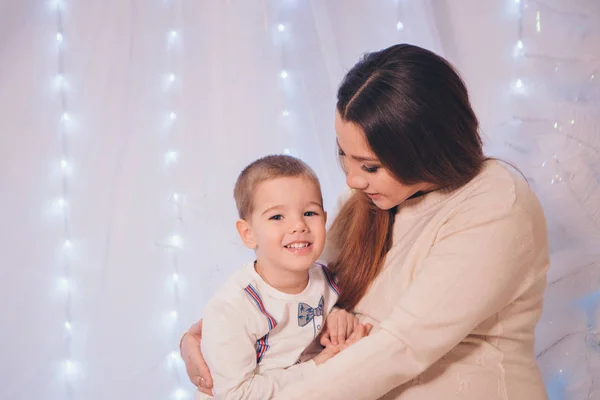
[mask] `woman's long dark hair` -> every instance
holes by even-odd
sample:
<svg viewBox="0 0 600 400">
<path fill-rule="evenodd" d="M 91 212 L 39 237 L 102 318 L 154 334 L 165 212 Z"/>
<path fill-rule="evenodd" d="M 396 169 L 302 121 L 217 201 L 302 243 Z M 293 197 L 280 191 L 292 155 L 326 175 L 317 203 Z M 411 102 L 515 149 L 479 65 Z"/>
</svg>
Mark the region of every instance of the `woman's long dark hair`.
<svg viewBox="0 0 600 400">
<path fill-rule="evenodd" d="M 443 58 L 428 50 L 408 44 L 399 44 L 380 51 L 366 54 L 346 75 L 339 88 L 337 98 L 337 110 L 343 121 L 354 123 L 364 131 L 368 144 L 385 168 L 404 184 L 427 182 L 443 188 L 457 188 L 467 183 L 480 172 L 486 159 L 483 153 L 478 121 L 472 109 L 465 84 L 452 66 Z M 340 291 L 339 304 L 349 310 L 354 308 L 380 271 L 392 243 L 392 231 L 396 209 L 380 210 L 362 193 L 355 193 L 342 209 L 333 224 L 330 233 L 334 246 L 341 250 L 331 267 L 339 279 Z"/>
</svg>

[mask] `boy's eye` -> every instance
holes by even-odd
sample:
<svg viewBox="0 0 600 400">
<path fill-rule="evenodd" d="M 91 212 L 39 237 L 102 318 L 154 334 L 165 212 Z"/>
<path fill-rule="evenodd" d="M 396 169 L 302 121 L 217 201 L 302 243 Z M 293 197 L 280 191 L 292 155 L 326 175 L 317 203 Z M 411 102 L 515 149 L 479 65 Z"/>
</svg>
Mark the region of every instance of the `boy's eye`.
<svg viewBox="0 0 600 400">
<path fill-rule="evenodd" d="M 276 215 L 275 215 L 269 218 L 269 220 L 281 220 L 283 218 L 282 215 L 278 214 Z"/>
<path fill-rule="evenodd" d="M 304 215 L 305 216 L 315 216 L 319 214 L 313 211 L 307 211 L 309 212 L 305 212 Z"/>
<path fill-rule="evenodd" d="M 341 156 L 345 156 L 345 154 L 342 149 L 338 148 L 338 155 Z"/>
<path fill-rule="evenodd" d="M 378 166 L 373 166 L 371 167 L 369 166 L 364 165 L 361 167 L 365 172 L 370 173 L 374 173 L 378 171 L 380 167 Z"/>
</svg>

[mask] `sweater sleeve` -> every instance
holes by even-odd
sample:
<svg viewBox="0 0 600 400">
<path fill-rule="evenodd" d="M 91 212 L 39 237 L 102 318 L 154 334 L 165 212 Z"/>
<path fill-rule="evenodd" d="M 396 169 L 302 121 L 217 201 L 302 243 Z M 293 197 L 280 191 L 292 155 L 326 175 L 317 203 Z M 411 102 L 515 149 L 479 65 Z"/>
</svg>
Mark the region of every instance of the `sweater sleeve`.
<svg viewBox="0 0 600 400">
<path fill-rule="evenodd" d="M 251 326 L 248 315 L 243 315 L 241 308 L 225 301 L 212 301 L 206 308 L 203 322 L 202 341 L 202 352 L 211 372 L 214 384 L 213 391 L 215 399 L 219 400 L 250 399 L 270 399 L 285 386 L 296 380 L 302 379 L 306 372 L 316 368 L 313 361 L 297 364 L 284 369 L 276 369 L 265 371 L 259 374 L 255 372 L 257 366 L 256 343 L 256 328 Z"/>
<path fill-rule="evenodd" d="M 300 384 L 288 386 L 276 399 L 292 399 L 321 398 L 330 400 L 355 399 L 374 399 L 415 378 L 463 340 L 477 325 L 501 310 L 518 296 L 532 276 L 533 264 L 545 262 L 545 238 L 534 237 L 533 224 L 538 215 L 532 216 L 514 206 L 484 205 L 465 205 L 441 228 L 429 254 L 422 262 L 406 291 L 396 299 L 391 313 L 381 324 L 380 329 L 321 365 Z"/>
</svg>

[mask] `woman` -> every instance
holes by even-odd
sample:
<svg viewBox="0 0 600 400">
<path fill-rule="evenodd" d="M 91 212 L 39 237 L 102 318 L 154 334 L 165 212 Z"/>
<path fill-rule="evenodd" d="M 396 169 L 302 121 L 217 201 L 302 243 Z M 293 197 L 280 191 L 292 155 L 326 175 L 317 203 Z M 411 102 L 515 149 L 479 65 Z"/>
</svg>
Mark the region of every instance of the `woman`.
<svg viewBox="0 0 600 400">
<path fill-rule="evenodd" d="M 541 313 L 549 259 L 545 219 L 540 204 L 525 181 L 506 170 L 500 163 L 484 156 L 477 122 L 464 84 L 452 67 L 442 58 L 426 50 L 410 45 L 397 45 L 365 56 L 345 77 L 339 89 L 335 125 L 340 156 L 352 194 L 344 204 L 328 235 L 332 265 L 340 286 L 339 306 L 356 312 L 362 322 L 375 326 L 370 334 L 318 367 L 306 379 L 288 386 L 276 399 L 378 399 L 425 400 L 453 399 L 474 400 L 539 400 L 548 399 L 534 355 L 534 330 Z M 198 324 L 183 339 L 182 353 L 194 383 L 199 369 L 204 386 L 210 386 L 210 376 L 199 354 Z"/>
</svg>

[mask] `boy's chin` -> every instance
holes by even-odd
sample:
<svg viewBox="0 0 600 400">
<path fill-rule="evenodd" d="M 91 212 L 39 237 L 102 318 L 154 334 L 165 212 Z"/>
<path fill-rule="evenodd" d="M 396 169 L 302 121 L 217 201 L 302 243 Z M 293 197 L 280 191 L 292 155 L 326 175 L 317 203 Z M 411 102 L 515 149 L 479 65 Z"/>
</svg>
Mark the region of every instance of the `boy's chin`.
<svg viewBox="0 0 600 400">
<path fill-rule="evenodd" d="M 318 256 L 314 254 L 299 255 L 293 254 L 289 254 L 281 260 L 281 265 L 285 268 L 289 270 L 305 270 L 310 268 L 315 262 L 318 258 Z"/>
</svg>

